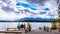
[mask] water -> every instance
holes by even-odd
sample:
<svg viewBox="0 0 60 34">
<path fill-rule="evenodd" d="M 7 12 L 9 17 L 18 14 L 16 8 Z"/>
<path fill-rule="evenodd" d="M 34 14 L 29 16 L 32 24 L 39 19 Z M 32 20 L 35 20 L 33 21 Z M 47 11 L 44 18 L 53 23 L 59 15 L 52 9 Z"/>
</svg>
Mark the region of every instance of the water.
<svg viewBox="0 0 60 34">
<path fill-rule="evenodd" d="M 5 22 L 0 22 L 0 30 L 6 30 L 8 28 L 16 28 L 18 24 L 18 23 L 22 24 L 23 23 L 27 24 L 28 22 Z M 29 22 L 30 24 L 31 24 L 32 29 L 37 29 L 39 27 L 43 27 L 45 24 L 46 28 L 47 26 L 50 27 L 51 27 L 51 22 Z"/>
</svg>

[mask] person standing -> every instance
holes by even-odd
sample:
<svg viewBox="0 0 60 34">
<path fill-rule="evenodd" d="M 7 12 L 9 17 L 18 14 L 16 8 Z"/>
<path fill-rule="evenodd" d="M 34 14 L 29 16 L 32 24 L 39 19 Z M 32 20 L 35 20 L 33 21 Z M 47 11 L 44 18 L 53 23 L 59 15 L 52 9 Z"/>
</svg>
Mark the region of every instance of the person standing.
<svg viewBox="0 0 60 34">
<path fill-rule="evenodd" d="M 46 31 L 46 28 L 44 24 L 44 31 Z"/>
<path fill-rule="evenodd" d="M 31 31 L 31 25 L 29 23 L 29 31 Z"/>
<path fill-rule="evenodd" d="M 47 33 L 49 31 L 49 27 L 47 27 Z"/>
<path fill-rule="evenodd" d="M 19 22 L 17 26 L 18 30 L 19 30 L 21 26 Z"/>
<path fill-rule="evenodd" d="M 26 24 L 24 22 L 23 27 L 25 31 L 26 28 Z"/>
<path fill-rule="evenodd" d="M 27 26 L 27 30 L 28 32 L 31 31 L 31 26 L 28 22 Z"/>
<path fill-rule="evenodd" d="M 25 34 L 24 25 L 22 23 L 21 26 L 20 31 L 22 31 L 22 34 Z"/>
</svg>

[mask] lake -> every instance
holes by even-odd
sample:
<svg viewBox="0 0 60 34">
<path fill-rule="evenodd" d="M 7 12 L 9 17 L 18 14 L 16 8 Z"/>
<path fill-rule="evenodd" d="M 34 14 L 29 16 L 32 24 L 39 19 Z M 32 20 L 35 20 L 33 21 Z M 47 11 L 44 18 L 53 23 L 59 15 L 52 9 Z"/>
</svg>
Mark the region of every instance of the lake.
<svg viewBox="0 0 60 34">
<path fill-rule="evenodd" d="M 18 24 L 18 23 L 22 24 L 23 23 L 27 24 L 28 22 L 5 22 L 0 22 L 0 30 L 6 30 L 6 28 L 16 28 Z M 50 27 L 51 27 L 51 22 L 29 22 L 30 24 L 31 24 L 32 29 L 37 29 L 39 27 L 43 27 L 45 24 L 46 28 L 47 26 Z"/>
</svg>

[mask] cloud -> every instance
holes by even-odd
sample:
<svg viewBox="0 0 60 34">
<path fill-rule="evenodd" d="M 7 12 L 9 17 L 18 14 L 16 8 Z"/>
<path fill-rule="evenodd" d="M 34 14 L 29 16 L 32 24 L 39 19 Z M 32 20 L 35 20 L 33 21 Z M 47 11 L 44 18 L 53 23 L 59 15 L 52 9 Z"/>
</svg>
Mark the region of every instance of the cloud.
<svg viewBox="0 0 60 34">
<path fill-rule="evenodd" d="M 45 2 L 50 0 L 25 0 L 30 3 L 37 4 L 44 5 L 44 1 Z"/>
<path fill-rule="evenodd" d="M 40 12 L 40 15 L 46 14 L 48 12 Z"/>
<path fill-rule="evenodd" d="M 25 3 L 24 1 L 20 3 L 19 1 L 19 3 L 14 1 L 12 0 L 14 2 L 7 3 L 5 3 L 9 1 L 4 2 L 6 1 L 2 2 L 3 3 L 7 4 L 6 5 L 5 7 L 4 4 L 0 6 L 1 7 L 0 12 L 0 20 L 11 20 L 12 21 L 16 20 L 27 17 L 39 18 L 37 17 L 44 18 L 52 18 L 48 15 L 49 13 L 48 12 L 52 13 L 53 14 L 55 14 L 55 17 L 58 16 L 57 13 L 56 9 L 57 11 L 57 5 L 55 1 L 49 0 L 51 1 L 48 0 L 48 3 L 47 0 L 46 1 L 44 0 L 45 1 L 41 0 L 28 0 L 30 1 L 27 0 Z M 18 3 L 19 6 L 16 6 L 16 3 Z M 40 6 L 41 3 L 42 5 L 42 2 L 44 6 Z M 9 7 L 8 8 L 8 6 L 9 6 Z M 7 9 L 8 9 L 8 10 L 7 11 Z M 54 12 L 55 12 L 56 13 L 54 13 Z M 9 17 L 8 18 L 8 16 L 9 16 Z"/>
<path fill-rule="evenodd" d="M 8 0 L 2 0 L 0 1 L 6 2 L 10 1 Z"/>
<path fill-rule="evenodd" d="M 13 8 L 5 7 L 0 8 L 6 12 L 10 12 L 15 10 Z"/>
</svg>

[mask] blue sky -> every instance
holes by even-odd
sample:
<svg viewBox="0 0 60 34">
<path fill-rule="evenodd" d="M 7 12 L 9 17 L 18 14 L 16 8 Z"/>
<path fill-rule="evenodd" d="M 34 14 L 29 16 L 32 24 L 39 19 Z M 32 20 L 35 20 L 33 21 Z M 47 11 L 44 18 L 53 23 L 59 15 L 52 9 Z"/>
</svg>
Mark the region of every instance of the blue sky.
<svg viewBox="0 0 60 34">
<path fill-rule="evenodd" d="M 5 1 L 4 0 L 0 0 L 0 20 L 9 20 L 9 21 L 15 21 L 15 20 L 19 20 L 19 19 L 26 18 L 27 16 L 28 18 L 34 18 L 35 19 L 35 18 L 42 18 L 42 19 L 45 19 L 46 18 L 46 19 L 49 19 L 50 18 L 51 19 L 51 17 L 53 18 L 54 15 L 54 18 L 58 18 L 57 10 L 58 10 L 58 7 L 56 1 L 55 0 L 36 0 L 36 1 L 35 0 L 8 0 L 8 1 L 5 0 Z M 8 10 L 7 9 L 8 9 Z M 52 15 L 52 16 L 51 16 Z M 8 17 L 9 16 L 9 17 Z"/>
</svg>

